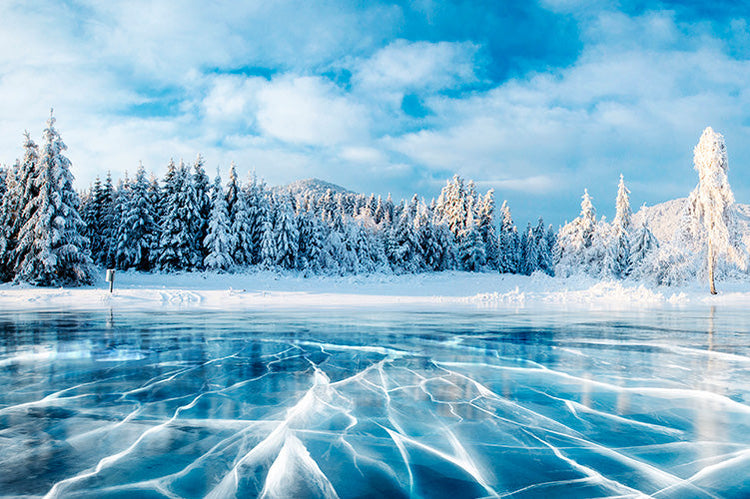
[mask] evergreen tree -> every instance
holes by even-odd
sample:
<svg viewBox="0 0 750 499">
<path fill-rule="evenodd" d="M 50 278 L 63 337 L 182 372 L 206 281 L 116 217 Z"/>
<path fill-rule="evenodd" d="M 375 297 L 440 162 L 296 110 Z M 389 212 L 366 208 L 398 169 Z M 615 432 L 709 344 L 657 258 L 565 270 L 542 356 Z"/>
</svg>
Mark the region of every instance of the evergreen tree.
<svg viewBox="0 0 750 499">
<path fill-rule="evenodd" d="M 498 259 L 498 270 L 502 273 L 518 273 L 519 269 L 521 248 L 517 229 L 513 221 L 507 201 L 504 201 L 501 207 L 501 222 L 499 238 Z"/>
<path fill-rule="evenodd" d="M 297 221 L 296 221 L 290 197 L 288 195 L 283 197 L 278 204 L 277 213 L 274 230 L 275 234 L 276 256 L 276 263 L 279 267 L 287 269 L 292 269 L 296 267 L 299 246 Z"/>
<path fill-rule="evenodd" d="M 485 244 L 483 240 L 476 221 L 473 216 L 473 211 L 469 210 L 469 216 L 466 222 L 466 228 L 462 230 L 459 236 L 459 261 L 462 269 L 469 271 L 478 271 L 482 269 L 486 263 Z"/>
<path fill-rule="evenodd" d="M 151 269 L 153 258 L 151 253 L 155 247 L 157 234 L 154 210 L 149 191 L 150 184 L 146 177 L 146 173 L 143 165 L 139 164 L 135 179 L 129 186 L 129 196 L 124 206 L 121 236 L 118 241 L 117 254 L 117 260 L 120 268 L 134 268 L 140 271 L 147 271 Z"/>
<path fill-rule="evenodd" d="M 658 241 L 650 230 L 647 221 L 644 220 L 643 224 L 639 228 L 633 235 L 633 238 L 627 274 L 636 277 L 644 277 L 640 269 L 644 267 L 649 258 L 658 248 Z"/>
<path fill-rule="evenodd" d="M 101 238 L 97 241 L 98 247 L 98 251 L 96 263 L 108 268 L 114 268 L 116 249 L 116 232 L 119 219 L 119 214 L 115 205 L 116 192 L 113 183 L 111 173 L 108 171 L 103 189 L 101 202 L 101 213 L 99 219 Z M 97 210 L 99 206 L 97 203 Z"/>
<path fill-rule="evenodd" d="M 159 269 L 169 272 L 189 269 L 191 265 L 192 251 L 194 247 L 193 238 L 190 234 L 189 213 L 190 209 L 187 197 L 188 193 L 185 183 L 190 182 L 189 172 L 182 161 L 179 168 L 174 168 L 174 163 L 170 162 L 165 180 L 163 216 L 160 237 Z"/>
<path fill-rule="evenodd" d="M 499 257 L 498 238 L 495 226 L 494 215 L 495 217 L 495 209 L 494 190 L 490 189 L 479 203 L 478 224 L 479 231 L 485 244 L 486 265 L 490 268 L 494 270 L 498 269 Z"/>
<path fill-rule="evenodd" d="M 207 269 L 221 272 L 230 270 L 234 265 L 232 252 L 236 245 L 230 228 L 225 196 L 222 187 L 220 174 L 217 168 L 217 175 L 211 191 L 211 208 L 209 220 L 208 232 L 204 241 L 204 247 L 208 249 L 208 253 L 204 261 L 204 265 Z"/>
<path fill-rule="evenodd" d="M 534 229 L 534 235 L 537 247 L 537 261 L 536 268 L 549 275 L 554 275 L 553 266 L 552 250 L 548 242 L 547 231 L 542 217 L 540 217 L 537 225 Z"/>
<path fill-rule="evenodd" d="M 522 239 L 522 254 L 521 273 L 525 275 L 531 275 L 534 271 L 539 270 L 540 252 L 538 232 L 533 229 L 530 222 Z"/>
<path fill-rule="evenodd" d="M 593 252 L 591 250 L 597 225 L 596 220 L 596 213 L 589 194 L 586 189 L 582 198 L 580 215 L 571 222 L 564 225 L 558 234 L 557 249 L 555 253 L 555 271 L 556 275 L 568 276 L 575 273 L 588 272 L 591 268 L 591 263 L 596 259 L 594 253 L 599 254 L 598 250 Z"/>
<path fill-rule="evenodd" d="M 623 176 L 620 175 L 616 205 L 616 214 L 612 224 L 612 244 L 608 247 L 609 253 L 607 260 L 608 264 L 608 271 L 613 277 L 618 278 L 625 277 L 629 268 L 630 252 L 630 242 L 632 222 L 632 213 L 629 201 L 629 195 L 630 191 L 625 187 Z"/>
<path fill-rule="evenodd" d="M 260 255 L 260 265 L 263 269 L 268 270 L 272 269 L 276 266 L 277 257 L 275 235 L 273 228 L 273 223 L 269 216 L 263 222 L 263 234 L 261 242 Z"/>
<path fill-rule="evenodd" d="M 212 206 L 209 193 L 209 179 L 205 171 L 204 164 L 204 160 L 201 154 L 198 154 L 193 167 L 194 169 L 192 185 L 193 184 L 195 209 L 196 215 L 193 221 L 192 233 L 196 235 L 196 240 L 197 266 L 200 267 L 203 263 L 208 254 L 209 250 L 204 243 L 206 237 L 208 233 L 208 227 L 211 209 Z"/>
<path fill-rule="evenodd" d="M 51 114 L 43 135 L 43 146 L 38 165 L 31 180 L 30 190 L 33 195 L 24 206 L 23 213 L 25 222 L 21 230 L 16 252 L 20 262 L 15 279 L 39 285 L 78 285 L 91 283 L 94 277 L 88 247 L 88 241 L 83 234 L 86 227 L 78 212 L 79 198 L 73 187 L 73 176 L 70 170 L 70 161 L 63 153 L 67 148 L 54 126 L 55 120 Z"/>
<path fill-rule="evenodd" d="M 13 265 L 14 235 L 13 231 L 19 211 L 18 204 L 20 199 L 17 176 L 20 169 L 20 164 L 18 161 L 15 166 L 9 170 L 3 170 L 3 174 L 0 177 L 0 183 L 3 193 L 0 203 L 0 282 L 11 280 L 13 276 L 14 269 Z"/>
<path fill-rule="evenodd" d="M 7 279 L 14 277 L 23 256 L 17 249 L 18 241 L 22 235 L 21 230 L 28 221 L 31 212 L 24 209 L 38 194 L 34 180 L 39 168 L 39 148 L 30 137 L 28 130 L 24 134 L 24 156 L 21 163 L 16 163 L 13 174 L 6 179 L 7 185 L 7 192 L 3 206 L 3 223 L 2 228 L 4 235 L 0 241 L 2 252 L 0 267 L 0 277 Z"/>
<path fill-rule="evenodd" d="M 241 266 L 246 266 L 252 264 L 253 253 L 252 229 L 248 218 L 249 212 L 246 193 L 242 190 L 238 190 L 236 194 L 231 215 L 231 224 L 230 228 L 231 240 L 235 245 L 231 254 L 236 265 Z"/>
<path fill-rule="evenodd" d="M 414 224 L 408 205 L 405 202 L 398 222 L 392 229 L 389 259 L 395 272 L 404 273 L 412 273 L 418 271 L 419 267 L 418 256 L 417 250 L 418 246 L 417 235 L 415 231 Z"/>
</svg>

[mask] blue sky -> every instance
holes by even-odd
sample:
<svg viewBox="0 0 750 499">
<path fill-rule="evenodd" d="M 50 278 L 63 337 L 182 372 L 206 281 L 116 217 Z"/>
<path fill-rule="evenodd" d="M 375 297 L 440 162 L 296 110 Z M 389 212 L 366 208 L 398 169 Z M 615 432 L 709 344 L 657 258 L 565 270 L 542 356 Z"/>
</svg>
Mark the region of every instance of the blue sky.
<svg viewBox="0 0 750 499">
<path fill-rule="evenodd" d="M 739 202 L 750 202 L 750 10 L 744 2 L 605 2 L 576 0 L 437 2 L 230 1 L 24 2 L 11 0 L 0 3 L 0 162 L 11 163 L 20 153 L 23 129 L 38 137 L 52 105 L 81 189 L 109 169 L 116 176 L 136 168 L 139 160 L 161 177 L 169 158 L 192 160 L 201 151 L 211 171 L 234 160 L 243 177 L 253 169 L 272 185 L 315 176 L 360 191 L 406 197 L 414 191 L 430 199 L 454 172 L 475 180 L 482 191 L 494 187 L 499 203 L 506 198 L 520 224 L 541 215 L 554 224 L 576 217 L 583 189 L 588 186 L 599 212 L 611 218 L 619 173 L 624 173 L 635 207 L 686 195 L 698 181 L 692 166 L 692 149 L 706 125 L 725 135 L 730 159 L 730 179 Z"/>
</svg>

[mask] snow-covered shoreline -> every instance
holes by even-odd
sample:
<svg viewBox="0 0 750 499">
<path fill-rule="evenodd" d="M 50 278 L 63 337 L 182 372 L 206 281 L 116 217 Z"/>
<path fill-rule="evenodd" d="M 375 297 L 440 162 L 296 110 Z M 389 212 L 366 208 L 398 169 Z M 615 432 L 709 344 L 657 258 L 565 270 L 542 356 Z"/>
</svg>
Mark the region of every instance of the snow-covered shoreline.
<svg viewBox="0 0 750 499">
<path fill-rule="evenodd" d="M 337 277 L 304 277 L 298 273 L 257 272 L 238 274 L 192 273 L 158 274 L 127 272 L 116 274 L 115 292 L 111 296 L 102 278 L 95 286 L 76 288 L 38 288 L 33 286 L 0 284 L 0 309 L 5 311 L 22 310 L 50 310 L 126 308 L 153 310 L 183 308 L 206 309 L 318 308 L 383 306 L 474 307 L 520 308 L 535 307 L 597 309 L 613 309 L 716 306 L 741 307 L 750 305 L 750 283 L 739 281 L 719 283 L 720 295 L 710 296 L 706 284 L 694 283 L 681 287 L 649 287 L 630 281 L 600 281 L 588 278 L 554 278 L 538 273 L 530 277 L 492 273 L 472 273 L 455 271 L 410 275 L 391 275 L 379 274 Z"/>
</svg>

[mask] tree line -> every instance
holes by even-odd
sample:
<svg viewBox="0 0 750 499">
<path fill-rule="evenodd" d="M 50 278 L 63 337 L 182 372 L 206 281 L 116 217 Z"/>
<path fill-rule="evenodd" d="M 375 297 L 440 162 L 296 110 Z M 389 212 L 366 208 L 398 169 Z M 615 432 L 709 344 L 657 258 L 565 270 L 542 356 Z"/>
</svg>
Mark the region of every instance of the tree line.
<svg viewBox="0 0 750 499">
<path fill-rule="evenodd" d="M 584 191 L 579 216 L 556 231 L 541 219 L 519 232 L 504 201 L 497 216 L 493 189 L 481 195 L 473 182 L 457 175 L 447 181 L 438 198 L 427 203 L 416 195 L 400 202 L 378 196 L 341 192 L 272 188 L 252 174 L 246 183 L 240 182 L 233 162 L 225 184 L 218 173 L 211 182 L 200 153 L 192 164 L 170 161 L 161 181 L 139 164 L 134 177 L 124 176 L 115 183 L 109 173 L 102 182 L 99 177 L 79 195 L 75 190 L 65 147 L 51 114 L 39 145 L 25 132 L 22 158 L 9 168 L 0 168 L 0 280 L 45 285 L 76 285 L 92 283 L 96 267 L 153 272 L 198 271 L 237 272 L 251 268 L 296 270 L 305 274 L 412 273 L 449 270 L 482 271 L 530 275 L 535 272 L 566 277 L 581 274 L 602 278 L 653 280 L 657 284 L 673 284 L 700 272 L 699 263 L 707 247 L 712 248 L 708 267 L 712 271 L 719 256 L 728 255 L 741 264 L 737 229 L 732 213 L 733 199 L 726 180 L 726 152 L 721 135 L 706 132 L 696 149 L 696 165 L 702 164 L 701 182 L 690 197 L 675 241 L 657 242 L 646 221 L 635 228 L 627 187 L 620 175 L 613 222 L 598 218 L 589 193 Z M 723 203 L 711 201 L 710 193 L 722 194 Z M 705 228 L 704 220 L 711 219 L 713 233 Z M 703 177 L 717 179 L 711 186 Z"/>
</svg>

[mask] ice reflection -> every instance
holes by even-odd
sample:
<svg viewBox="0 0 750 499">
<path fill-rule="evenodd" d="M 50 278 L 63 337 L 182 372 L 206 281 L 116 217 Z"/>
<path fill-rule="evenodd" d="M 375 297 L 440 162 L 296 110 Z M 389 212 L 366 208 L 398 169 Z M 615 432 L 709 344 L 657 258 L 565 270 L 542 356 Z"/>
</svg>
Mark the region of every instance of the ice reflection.
<svg viewBox="0 0 750 499">
<path fill-rule="evenodd" d="M 402 311 L 142 314 L 94 313 L 0 314 L 0 491 L 6 495 L 182 497 L 357 497 L 362 496 L 483 497 L 583 497 L 651 495 L 657 497 L 740 497 L 750 494 L 750 325 L 743 315 L 712 309 L 705 312 L 664 310 L 654 315 L 483 311 L 451 313 Z"/>
</svg>

